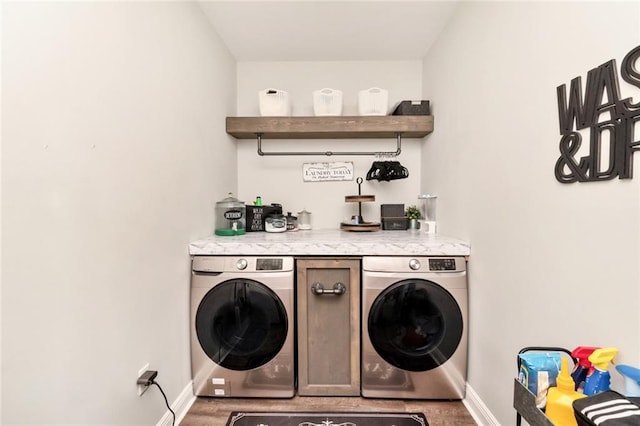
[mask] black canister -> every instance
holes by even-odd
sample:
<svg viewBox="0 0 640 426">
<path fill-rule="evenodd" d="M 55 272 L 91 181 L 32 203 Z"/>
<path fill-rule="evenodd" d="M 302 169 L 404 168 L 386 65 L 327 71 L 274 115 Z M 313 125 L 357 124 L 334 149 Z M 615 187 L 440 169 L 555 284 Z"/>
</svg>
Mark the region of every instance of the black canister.
<svg viewBox="0 0 640 426">
<path fill-rule="evenodd" d="M 286 221 L 287 225 L 287 231 L 298 231 L 297 218 L 290 213 L 292 212 L 287 212 Z"/>
</svg>

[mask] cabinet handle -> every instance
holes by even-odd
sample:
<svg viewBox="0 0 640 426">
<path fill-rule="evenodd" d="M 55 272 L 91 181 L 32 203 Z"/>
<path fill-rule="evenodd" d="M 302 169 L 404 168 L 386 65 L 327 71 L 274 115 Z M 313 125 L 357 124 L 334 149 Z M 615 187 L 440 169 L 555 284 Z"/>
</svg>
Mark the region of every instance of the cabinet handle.
<svg viewBox="0 0 640 426">
<path fill-rule="evenodd" d="M 333 289 L 325 289 L 321 283 L 316 282 L 312 284 L 311 288 L 311 292 L 316 295 L 330 294 L 339 295 L 343 294 L 346 290 L 346 286 L 339 282 L 333 285 Z"/>
</svg>

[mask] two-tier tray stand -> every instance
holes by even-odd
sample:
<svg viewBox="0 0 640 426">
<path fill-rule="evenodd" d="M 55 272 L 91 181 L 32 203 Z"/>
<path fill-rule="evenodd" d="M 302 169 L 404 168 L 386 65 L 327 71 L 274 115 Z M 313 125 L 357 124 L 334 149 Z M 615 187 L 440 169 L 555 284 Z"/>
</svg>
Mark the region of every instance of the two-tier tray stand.
<svg viewBox="0 0 640 426">
<path fill-rule="evenodd" d="M 375 195 L 361 195 L 361 185 L 363 180 L 360 176 L 355 180 L 358 185 L 358 195 L 349 195 L 345 196 L 345 202 L 350 203 L 358 202 L 358 215 L 353 217 L 354 220 L 350 223 L 342 222 L 340 226 L 342 230 L 351 231 L 380 231 L 380 223 L 376 222 L 365 222 L 362 216 L 362 202 L 375 202 Z"/>
</svg>

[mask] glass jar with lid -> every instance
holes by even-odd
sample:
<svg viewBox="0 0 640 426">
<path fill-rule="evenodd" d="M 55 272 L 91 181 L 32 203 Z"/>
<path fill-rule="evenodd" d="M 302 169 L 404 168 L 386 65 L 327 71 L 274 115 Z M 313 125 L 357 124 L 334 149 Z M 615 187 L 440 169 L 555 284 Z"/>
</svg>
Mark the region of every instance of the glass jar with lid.
<svg viewBox="0 0 640 426">
<path fill-rule="evenodd" d="M 245 225 L 246 221 L 246 208 L 245 203 L 234 197 L 230 192 L 228 197 L 216 203 L 215 235 L 226 236 L 241 235 L 246 233 Z"/>
</svg>

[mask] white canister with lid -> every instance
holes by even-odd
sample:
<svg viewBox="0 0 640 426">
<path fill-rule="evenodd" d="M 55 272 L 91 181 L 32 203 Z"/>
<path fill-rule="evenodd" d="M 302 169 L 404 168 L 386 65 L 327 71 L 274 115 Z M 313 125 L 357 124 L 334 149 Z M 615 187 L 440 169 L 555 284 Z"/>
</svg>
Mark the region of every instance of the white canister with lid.
<svg viewBox="0 0 640 426">
<path fill-rule="evenodd" d="M 311 213 L 303 209 L 303 210 L 297 213 L 298 221 L 298 229 L 301 230 L 308 230 L 312 229 L 311 222 Z"/>
<path fill-rule="evenodd" d="M 285 232 L 287 229 L 287 221 L 285 216 L 281 214 L 273 214 L 265 217 L 265 231 L 273 233 Z"/>
</svg>

